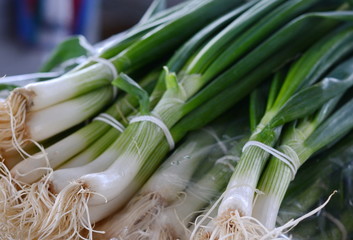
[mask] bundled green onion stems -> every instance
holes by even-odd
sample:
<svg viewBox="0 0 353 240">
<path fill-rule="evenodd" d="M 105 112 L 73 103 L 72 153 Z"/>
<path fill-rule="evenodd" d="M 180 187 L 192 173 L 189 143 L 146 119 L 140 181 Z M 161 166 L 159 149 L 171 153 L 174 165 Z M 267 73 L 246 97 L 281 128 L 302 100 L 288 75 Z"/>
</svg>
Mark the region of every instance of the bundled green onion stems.
<svg viewBox="0 0 353 240">
<path fill-rule="evenodd" d="M 62 42 L 41 71 L 59 69 L 60 77 L 14 89 L 6 100 L 0 103 L 0 156 L 6 160 L 0 167 L 0 231 L 0 238 L 9 239 L 161 239 L 285 239 L 284 233 L 296 225 L 302 218 L 275 227 L 282 201 L 299 167 L 319 151 L 346 135 L 352 128 L 351 114 L 353 104 L 349 93 L 353 84 L 353 46 L 352 7 L 348 1 L 314 0 L 191 0 L 166 10 L 164 0 L 155 0 L 139 23 L 130 29 L 95 46 L 90 46 L 80 37 Z M 250 103 L 250 137 L 245 134 L 248 128 L 241 120 Z M 220 117 L 212 124 L 214 131 L 198 130 Z M 74 46 L 78 52 L 69 51 Z"/>
</svg>

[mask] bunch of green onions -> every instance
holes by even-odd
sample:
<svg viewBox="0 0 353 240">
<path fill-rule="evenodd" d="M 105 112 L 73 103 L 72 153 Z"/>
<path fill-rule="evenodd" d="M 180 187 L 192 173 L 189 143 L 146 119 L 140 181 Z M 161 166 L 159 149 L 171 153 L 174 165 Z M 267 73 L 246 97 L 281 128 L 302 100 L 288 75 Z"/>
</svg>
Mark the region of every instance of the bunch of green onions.
<svg viewBox="0 0 353 240">
<path fill-rule="evenodd" d="M 210 230 L 210 239 L 227 236 L 227 239 L 243 238 L 249 235 L 256 239 L 259 234 L 266 239 L 276 238 L 282 232 L 274 228 L 279 208 L 289 183 L 294 177 L 297 169 L 314 153 L 344 135 L 352 128 L 348 114 L 352 105 L 349 101 L 339 109 L 336 106 L 340 98 L 347 89 L 352 86 L 352 60 L 350 59 L 339 65 L 320 82 L 312 85 L 323 73 L 349 53 L 350 49 L 345 41 L 351 41 L 351 27 L 343 28 L 324 38 L 307 51 L 297 62 L 292 65 L 280 89 L 278 89 L 281 80 L 280 76 L 275 78 L 270 89 L 269 98 L 265 113 L 244 149 L 240 160 L 219 206 L 217 219 L 221 219 Z M 274 145 L 281 138 L 277 148 L 280 152 L 272 150 Z M 270 152 L 273 156 L 265 166 L 265 164 Z M 248 222 L 248 215 L 257 220 Z M 254 200 L 255 189 L 260 191 Z M 241 222 L 242 217 L 247 220 L 246 224 Z M 260 222 L 261 229 L 254 230 Z M 295 222 L 287 227 L 295 226 Z M 274 230 L 266 233 L 267 229 Z M 302 90 L 297 90 L 300 85 Z"/>
<path fill-rule="evenodd" d="M 129 30 L 102 43 L 95 48 L 87 45 L 78 37 L 63 43 L 52 56 L 42 70 L 62 69 L 60 77 L 14 89 L 6 101 L 0 103 L 0 153 L 8 166 L 2 165 L 1 184 L 5 190 L 1 192 L 0 206 L 5 209 L 1 225 L 9 236 L 28 239 L 93 239 L 95 231 L 92 226 L 118 210 L 124 209 L 105 223 L 113 228 L 111 237 L 130 239 L 208 238 L 213 239 L 255 239 L 277 237 L 282 231 L 273 231 L 281 203 L 290 182 L 300 165 L 316 152 L 340 138 L 352 128 L 349 117 L 352 105 L 343 93 L 353 85 L 352 60 L 347 58 L 352 54 L 353 27 L 349 22 L 353 17 L 349 3 L 343 0 L 260 0 L 244 1 L 222 0 L 188 1 L 169 9 L 163 10 L 163 1 L 156 0 L 139 23 Z M 186 153 L 215 141 L 214 137 L 204 131 L 184 140 L 185 135 L 210 123 L 252 92 L 250 103 L 252 133 L 233 172 L 227 168 L 223 177 L 221 173 L 228 165 L 212 164 L 205 170 L 195 168 L 205 157 L 199 156 L 172 168 L 170 163 Z M 218 215 L 200 230 L 202 223 L 192 224 L 197 214 L 208 203 L 214 200 L 215 195 L 200 191 L 201 186 L 220 192 L 231 173 L 228 185 L 217 204 Z M 266 107 L 258 103 L 266 101 L 253 91 L 260 83 L 275 76 L 269 87 Z M 176 174 L 181 184 L 170 184 L 164 173 Z M 223 154 L 239 157 L 238 145 Z M 80 51 L 70 54 L 63 54 L 74 44 Z M 156 173 L 155 172 L 175 146 L 179 146 Z M 180 191 L 187 193 L 183 202 L 178 201 Z M 290 163 L 278 160 L 280 152 Z M 137 199 L 146 200 L 145 195 L 152 203 L 140 203 Z M 192 193 L 205 198 L 206 202 L 193 197 Z M 184 221 L 179 227 L 169 227 L 178 224 L 178 218 Z M 141 207 L 145 209 L 139 213 L 133 212 Z M 158 212 L 157 219 L 148 216 Z M 270 158 L 268 151 L 278 154 Z M 119 96 L 115 95 L 115 88 L 119 88 Z M 84 62 L 75 65 L 82 57 Z M 88 120 L 88 125 L 78 125 Z M 223 156 L 215 154 L 214 160 Z M 155 208 L 154 202 L 162 205 Z M 218 177 L 219 181 L 208 181 Z M 11 234 L 13 228 L 20 229 Z M 118 223 L 111 222 L 115 217 Z M 138 192 L 134 200 L 129 201 Z"/>
<path fill-rule="evenodd" d="M 187 228 L 194 216 L 201 209 L 216 197 L 219 190 L 223 189 L 231 174 L 237 159 L 233 154 L 231 155 L 227 152 L 231 145 L 240 145 L 239 141 L 246 135 L 246 127 L 242 121 L 224 121 L 214 123 L 212 128 L 208 127 L 191 134 L 173 153 L 151 177 L 141 189 L 129 202 L 123 209 L 113 216 L 109 217 L 97 226 L 96 230 L 106 231 L 104 235 L 97 235 L 97 238 L 109 239 L 114 237 L 122 239 L 176 239 L 174 238 L 186 239 L 188 235 Z M 237 124 L 237 132 L 232 125 Z M 225 129 L 227 124 L 228 129 Z"/>
</svg>

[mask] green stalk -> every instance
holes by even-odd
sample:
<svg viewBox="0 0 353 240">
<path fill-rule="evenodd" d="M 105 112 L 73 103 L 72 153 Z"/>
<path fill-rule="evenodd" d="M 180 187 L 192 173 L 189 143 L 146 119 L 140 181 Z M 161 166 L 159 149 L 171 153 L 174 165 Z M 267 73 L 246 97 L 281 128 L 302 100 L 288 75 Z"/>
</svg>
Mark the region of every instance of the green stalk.
<svg viewBox="0 0 353 240">
<path fill-rule="evenodd" d="M 196 1 L 190 0 L 181 2 L 178 4 L 168 8 L 162 10 L 163 7 L 165 7 L 165 0 L 156 0 L 155 8 L 154 12 L 150 17 L 147 22 L 153 22 L 158 21 L 156 20 L 162 19 L 175 13 L 180 11 L 185 10 L 188 8 L 192 8 L 193 6 L 197 6 L 198 2 Z M 150 9 L 153 8 L 153 4 L 155 4 L 153 2 L 150 6 Z M 142 21 L 142 25 L 145 24 L 146 22 L 144 23 Z M 146 15 L 148 10 L 147 10 L 145 14 Z M 141 21 L 138 23 L 141 24 Z M 156 5 L 158 4 L 159 6 Z M 158 7 L 158 11 L 157 9 Z"/>
<path fill-rule="evenodd" d="M 275 74 L 274 79 L 272 80 L 268 96 L 268 99 L 266 107 L 266 111 L 269 111 L 273 105 L 274 102 L 282 85 L 285 78 L 285 71 L 283 70 L 276 73 Z"/>
<path fill-rule="evenodd" d="M 265 15 L 271 11 L 275 7 L 280 4 L 284 0 L 272 0 L 268 1 L 253 1 L 248 3 L 242 7 L 245 11 L 250 5 L 252 7 L 241 15 L 241 16 L 236 19 L 221 32 L 217 35 L 203 48 L 189 65 L 186 71 L 189 74 L 198 74 L 203 72 L 210 65 L 212 60 L 216 59 L 218 55 L 226 50 L 227 46 L 236 36 L 241 34 L 245 29 Z"/>
<path fill-rule="evenodd" d="M 314 6 L 319 1 L 315 0 L 297 0 L 293 1 L 286 1 L 277 6 L 270 12 L 267 15 L 263 16 L 261 20 L 250 26 L 251 27 L 238 37 L 234 39 L 224 52 L 218 56 L 203 74 L 203 78 L 208 79 L 214 77 L 218 73 L 220 73 L 227 69 L 223 66 L 228 66 L 242 58 L 247 53 L 253 49 L 257 45 L 262 42 L 273 34 L 294 18 L 308 10 L 309 8 Z M 244 17 L 248 17 L 248 12 L 244 13 Z M 264 1 L 260 4 L 264 3 L 268 4 L 268 1 Z M 218 64 L 220 60 L 225 64 Z"/>
<path fill-rule="evenodd" d="M 224 13 L 229 9 L 238 5 L 238 1 L 222 0 L 218 1 L 212 0 L 208 0 L 197 4 L 197 7 L 191 10 L 186 14 L 155 30 L 136 43 L 132 45 L 111 60 L 119 72 L 124 71 L 130 72 L 164 56 L 174 48 L 179 45 L 193 34 L 195 30 L 199 29 L 215 18 Z M 13 95 L 17 94 L 21 96 L 28 105 L 27 111 L 43 109 L 55 104 L 88 92 L 99 86 L 109 85 L 109 79 L 114 75 L 111 70 L 105 64 L 99 63 L 67 74 L 54 80 L 28 86 L 24 89 L 17 89 Z M 195 21 L 195 24 L 189 25 L 189 21 Z M 17 102 L 12 103 L 17 105 Z M 17 109 L 17 106 L 12 107 Z"/>
<path fill-rule="evenodd" d="M 242 84 L 239 81 L 261 64 L 266 61 L 271 61 L 271 56 L 278 54 L 278 51 L 293 51 L 285 46 L 288 44 L 292 44 L 297 52 L 287 56 L 280 65 L 276 66 L 277 68 L 284 64 L 300 52 L 304 50 L 323 36 L 340 22 L 346 20 L 346 18 L 352 18 L 353 20 L 352 14 L 329 12 L 327 13 L 312 13 L 301 16 L 293 20 L 256 48 L 246 56 L 223 73 L 207 85 L 207 87 L 203 89 L 189 100 L 184 107 L 183 111 L 187 113 L 191 111 L 194 107 L 199 105 L 211 98 L 222 90 L 234 84 Z M 202 76 L 198 77 L 193 75 L 189 77 L 193 79 L 197 78 L 201 82 L 205 82 Z M 318 27 L 314 29 L 310 28 L 311 23 L 318 26 Z M 343 43 L 339 48 L 343 48 Z M 307 67 L 305 71 L 310 71 Z M 322 54 L 323 50 L 319 52 Z"/>
<path fill-rule="evenodd" d="M 260 121 L 265 111 L 264 90 L 265 86 L 260 86 L 260 87 L 256 89 L 250 94 L 249 106 L 250 120 L 250 126 L 251 132 L 253 132 Z"/>
<path fill-rule="evenodd" d="M 217 1 L 213 0 L 206 0 L 199 4 L 196 9 L 191 10 L 190 12 L 179 18 L 153 31 L 146 37 L 137 42 L 130 47 L 126 49 L 115 57 L 111 59 L 112 63 L 115 65 L 119 72 L 128 72 L 139 67 L 140 67 L 148 62 L 165 55 L 170 52 L 177 46 L 181 44 L 195 32 L 220 15 L 237 6 L 238 6 L 241 1 L 220 0 Z M 189 22 L 193 22 L 192 26 Z"/>
<path fill-rule="evenodd" d="M 216 33 L 222 28 L 230 21 L 238 16 L 241 12 L 238 7 L 234 9 L 234 10 L 220 17 L 214 21 L 198 32 L 181 47 L 177 51 L 167 63 L 166 66 L 170 72 L 179 72 L 193 54 L 212 36 Z M 156 105 L 152 102 L 157 102 L 161 96 L 164 92 L 166 87 L 165 84 L 165 78 L 167 73 L 163 72 L 160 77 L 156 87 L 155 87 L 154 91 L 151 95 L 151 105 Z"/>
<path fill-rule="evenodd" d="M 185 15 L 200 5 L 195 2 L 186 3 L 181 3 L 171 8 L 166 9 L 154 14 L 147 19 L 142 22 L 141 21 L 135 26 L 130 29 L 126 32 L 121 33 L 106 40 L 101 43 L 94 45 L 98 50 L 100 57 L 108 59 L 113 57 L 120 53 L 125 49 L 142 38 L 143 36 L 157 28 Z M 153 7 L 153 2 L 150 7 Z M 148 9 L 146 13 L 148 15 Z"/>
</svg>

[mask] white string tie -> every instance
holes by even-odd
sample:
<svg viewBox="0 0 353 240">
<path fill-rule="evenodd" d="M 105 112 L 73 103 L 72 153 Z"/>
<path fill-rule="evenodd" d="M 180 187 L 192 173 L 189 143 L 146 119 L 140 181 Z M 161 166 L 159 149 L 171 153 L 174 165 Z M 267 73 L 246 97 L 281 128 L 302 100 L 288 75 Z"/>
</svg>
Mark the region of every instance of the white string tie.
<svg viewBox="0 0 353 240">
<path fill-rule="evenodd" d="M 139 116 L 133 117 L 130 121 L 130 123 L 142 122 L 145 121 L 153 123 L 159 127 L 163 132 L 166 138 L 170 148 L 170 150 L 173 150 L 175 146 L 175 143 L 173 138 L 168 128 L 163 121 L 158 118 L 154 116 L 149 115 L 145 115 L 143 116 Z"/>
<path fill-rule="evenodd" d="M 113 63 L 106 59 L 98 57 L 90 57 L 89 59 L 91 60 L 102 64 L 109 68 L 112 74 L 113 79 L 116 79 L 118 77 L 118 73 L 116 68 L 115 67 Z"/>
<path fill-rule="evenodd" d="M 124 132 L 125 128 L 122 123 L 121 123 L 110 115 L 106 113 L 103 113 L 97 116 L 97 117 L 93 119 L 93 121 L 98 120 L 96 121 L 101 121 L 111 126 L 116 129 L 120 132 Z"/>
<path fill-rule="evenodd" d="M 284 145 L 280 146 L 286 154 L 258 141 L 248 141 L 244 146 L 242 150 L 243 153 L 248 147 L 252 146 L 256 146 L 262 149 L 278 159 L 284 163 L 290 168 L 292 177 L 292 181 L 294 179 L 297 171 L 300 166 L 300 161 L 298 156 L 294 150 L 290 147 L 288 145 Z"/>
<path fill-rule="evenodd" d="M 99 63 L 100 63 L 105 66 L 108 67 L 112 74 L 113 80 L 117 78 L 118 76 L 118 72 L 116 68 L 113 63 L 106 59 L 98 57 L 93 56 L 88 59 Z M 115 99 L 117 95 L 117 89 L 114 85 L 113 88 L 113 95 Z"/>
<path fill-rule="evenodd" d="M 93 45 L 90 44 L 85 37 L 81 36 L 79 36 L 79 44 L 88 51 L 91 55 L 95 55 L 97 54 L 97 50 L 95 49 Z"/>
</svg>

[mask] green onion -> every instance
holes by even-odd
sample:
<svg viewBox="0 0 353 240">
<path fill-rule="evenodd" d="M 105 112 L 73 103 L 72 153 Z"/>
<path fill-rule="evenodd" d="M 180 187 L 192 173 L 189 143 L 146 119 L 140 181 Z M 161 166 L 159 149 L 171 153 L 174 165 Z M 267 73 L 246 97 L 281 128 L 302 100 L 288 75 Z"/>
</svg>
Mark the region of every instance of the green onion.
<svg viewBox="0 0 353 240">
<path fill-rule="evenodd" d="M 92 121 L 92 122 L 66 137 L 45 148 L 45 156 L 40 152 L 25 159 L 16 165 L 11 171 L 13 175 L 16 179 L 28 184 L 35 182 L 43 176 L 47 171 L 46 167 L 50 167 L 54 169 L 61 167 L 65 162 L 67 166 L 78 165 L 82 165 L 83 162 L 88 163 L 96 158 L 120 135 L 119 131 L 106 123 L 101 121 Z M 123 125 L 127 125 L 126 117 L 134 112 L 134 107 L 138 107 L 138 102 L 133 96 L 127 95 L 118 99 L 105 113 L 119 121 L 121 121 Z M 140 82 L 146 89 L 150 89 L 150 85 L 154 85 L 156 77 L 156 74 L 153 72 Z"/>
<path fill-rule="evenodd" d="M 9 106 L 17 109 L 16 115 L 24 116 L 22 128 L 26 128 L 30 114 L 47 111 L 69 101 L 74 101 L 94 93 L 96 88 L 111 90 L 110 83 L 126 92 L 126 98 L 122 98 L 115 103 L 124 110 L 122 117 L 115 108 L 111 116 L 122 120 L 127 128 L 121 134 L 101 123 L 94 122 L 48 147 L 50 160 L 39 153 L 32 159 L 27 159 L 11 170 L 15 178 L 30 183 L 41 177 L 40 181 L 22 186 L 21 196 L 15 195 L 6 211 L 6 217 L 12 226 L 18 225 L 22 238 L 47 239 L 71 239 L 80 238 L 81 229 L 86 229 L 85 237 L 92 239 L 93 235 L 92 225 L 123 207 L 156 170 L 170 150 L 190 131 L 201 127 L 218 117 L 233 105 L 252 92 L 251 101 L 251 126 L 253 133 L 250 140 L 273 146 L 279 138 L 283 124 L 300 119 L 300 128 L 308 133 L 303 149 L 307 150 L 303 156 L 307 157 L 329 142 L 318 141 L 323 137 L 314 130 L 326 125 L 322 124 L 340 99 L 333 100 L 320 111 L 313 120 L 304 118 L 315 112 L 327 101 L 351 86 L 352 80 L 335 81 L 331 79 L 312 85 L 352 51 L 351 43 L 353 36 L 352 26 L 341 23 L 352 19 L 352 12 L 311 12 L 322 9 L 324 4 L 315 0 L 288 0 L 253 1 L 207 0 L 186 2 L 184 6 L 158 12 L 162 2 L 155 1 L 141 22 L 123 36 L 112 39 L 110 47 L 98 53 L 110 60 L 90 60 L 58 78 L 50 81 L 31 85 L 39 93 L 32 100 L 25 88 L 13 91 L 10 100 L 16 97 L 23 99 L 22 106 L 29 106 L 26 113 L 18 109 L 16 103 L 8 101 L 0 106 L 4 110 Z M 269 155 L 262 150 L 250 145 L 242 155 L 218 209 L 220 217 L 227 226 L 212 225 L 216 230 L 210 239 L 222 238 L 224 234 L 233 234 L 238 226 L 230 216 L 234 213 L 239 218 L 251 215 L 254 192 Z M 166 59 L 179 45 L 183 45 L 167 63 L 152 93 L 134 81 L 130 76 Z M 219 165 L 207 172 L 206 165 L 193 175 L 198 183 L 219 191 L 225 181 L 209 181 L 207 173 L 219 177 Z M 267 106 L 256 103 L 260 93 L 252 90 L 278 70 L 280 71 L 271 85 Z M 188 194 L 186 205 L 175 208 L 188 223 L 193 217 L 187 216 L 186 212 L 200 210 L 203 204 Z M 37 138 L 31 134 L 24 136 L 42 142 L 79 123 L 92 117 L 93 113 L 71 122 L 62 128 Z M 303 54 L 289 70 L 281 88 L 282 74 L 288 71 L 282 69 L 284 64 Z M 164 233 L 180 231 L 174 228 L 165 227 L 155 220 L 150 229 L 160 229 Z M 10 146 L 22 134 L 11 131 L 4 138 Z M 348 122 L 342 120 L 340 126 L 345 126 L 341 133 L 335 128 L 336 135 L 332 133 L 331 142 L 350 128 Z M 5 114 L 0 116 L 0 125 L 5 130 L 11 121 Z M 324 9 L 347 9 L 348 6 L 339 1 Z M 54 154 L 64 146 L 70 146 L 63 157 L 55 158 Z M 190 193 L 196 193 L 199 189 L 184 185 L 179 187 Z M 175 224 L 175 215 L 165 211 L 162 215 Z M 127 98 L 134 108 L 140 107 L 138 113 L 122 103 Z M 310 105 L 299 101 L 303 98 L 311 101 L 317 96 L 321 97 Z M 210 201 L 214 196 L 208 192 L 199 192 Z M 44 94 L 52 88 L 58 89 L 52 97 Z M 0 147 L 7 151 L 6 141 L 2 141 Z M 79 144 L 75 146 L 69 141 L 77 139 Z M 38 165 L 29 166 L 39 157 Z M 97 112 L 104 108 L 102 104 L 99 109 L 88 108 Z M 89 78 L 89 83 L 81 77 L 85 74 Z M 288 132 L 289 139 L 296 134 Z M 157 237 L 158 233 L 152 232 L 151 236 Z M 336 118 L 345 116 L 346 111 Z M 21 143 L 16 143 L 19 148 L 23 147 Z M 79 138 L 88 135 L 87 140 Z M 48 168 L 48 162 L 55 170 Z M 152 183 L 151 190 L 157 186 Z M 4 187 L 8 178 L 4 178 Z M 144 233 L 151 233 L 147 228 Z"/>
<path fill-rule="evenodd" d="M 130 138 L 135 135 L 134 132 L 139 132 L 138 137 L 134 137 L 133 142 L 139 145 L 139 153 L 138 162 L 143 163 L 150 155 L 157 144 L 164 137 L 161 131 L 158 135 L 157 132 L 151 132 L 156 126 L 150 123 L 142 123 L 138 124 L 131 124 L 124 133 L 114 144 L 116 147 L 120 146 L 120 149 L 125 149 L 125 152 L 111 165 L 109 169 L 102 173 L 87 175 L 79 179 L 90 185 L 88 182 L 106 179 L 107 173 L 112 174 L 108 179 L 114 181 L 113 176 L 119 177 L 119 174 L 113 174 L 115 168 L 116 167 L 122 171 L 123 166 L 125 166 L 123 175 L 128 175 L 132 173 L 127 171 L 126 166 L 130 164 L 132 169 L 136 170 L 137 166 L 131 164 L 133 159 L 137 160 L 137 156 L 133 156 L 137 153 L 133 149 L 132 145 L 128 147 L 126 143 L 130 142 Z M 153 114 L 160 117 L 169 128 L 169 125 L 173 125 L 176 120 L 181 117 L 179 107 L 182 107 L 182 102 L 185 98 L 185 96 L 192 95 L 199 87 L 195 81 L 190 82 L 188 81 L 182 81 L 183 88 L 188 90 L 185 94 L 181 89 L 172 79 L 171 82 L 166 84 L 170 86 L 170 87 L 155 108 L 152 113 Z M 93 196 L 90 200 L 90 204 L 97 204 L 103 201 L 98 197 Z M 121 184 L 119 188 L 124 191 L 126 185 L 133 179 L 126 179 L 127 182 L 120 182 Z M 104 194 L 108 199 L 114 199 L 112 192 L 108 192 Z M 141 166 L 147 170 L 147 165 L 144 164 Z M 180 103 L 175 101 L 176 98 L 181 99 Z M 145 143 L 151 141 L 151 143 L 148 147 Z M 127 140 L 123 138 L 127 136 Z M 132 191 L 130 187 L 128 191 Z M 142 157 L 141 153 L 145 154 Z M 170 116 L 172 112 L 173 117 Z"/>
<path fill-rule="evenodd" d="M 281 148 L 288 154 L 293 154 L 292 151 L 297 155 L 300 165 L 298 167 L 302 164 L 316 151 L 345 134 L 351 127 L 348 123 L 350 120 L 345 109 L 349 107 L 349 102 L 336 111 L 333 116 L 326 120 L 326 119 L 334 109 L 343 93 L 343 91 L 353 84 L 352 58 L 336 68 L 321 84 L 317 84 L 297 96 L 298 100 L 306 103 L 313 99 L 318 102 L 325 102 L 330 98 L 334 98 L 324 105 L 316 115 L 311 119 L 300 121 L 297 126 L 291 126 L 287 131 L 281 143 Z M 259 184 L 259 189 L 264 192 L 264 195 L 259 195 L 254 208 L 253 216 L 260 220 L 264 225 L 270 229 L 274 228 L 275 223 L 280 205 L 285 193 L 291 179 L 291 172 L 286 164 L 272 157 L 268 166 L 263 174 Z M 345 85 L 343 89 L 335 88 L 335 85 Z M 299 104 L 294 104 L 299 108 L 304 108 Z M 291 114 L 296 111 L 291 110 Z M 286 149 L 291 151 L 290 153 Z"/>
<path fill-rule="evenodd" d="M 219 208 L 219 214 L 221 217 L 226 215 L 227 210 L 232 211 L 232 209 L 239 211 L 240 215 L 250 215 L 252 208 L 252 197 L 256 187 L 257 180 L 261 171 L 264 166 L 264 162 L 267 158 L 267 154 L 253 147 L 251 147 L 242 155 L 242 159 L 238 165 L 226 192 L 222 203 Z M 264 141 L 266 138 L 272 141 L 276 140 L 276 132 L 272 132 L 271 127 L 266 127 L 272 117 L 272 109 L 275 109 L 276 103 L 267 112 L 250 140 L 256 140 L 272 146 L 273 142 Z M 317 78 L 319 77 L 322 70 L 318 71 L 309 67 L 310 55 L 310 51 L 312 51 L 312 55 L 318 53 L 314 49 L 328 41 L 326 44 L 335 44 L 337 47 L 342 49 L 341 56 L 347 53 L 346 42 L 350 37 L 350 31 L 348 28 L 345 33 L 342 33 L 344 37 L 340 41 L 340 46 L 335 43 L 334 42 L 338 39 L 329 41 L 330 37 L 326 37 L 327 40 L 324 39 L 315 46 L 305 55 L 301 58 L 303 59 L 307 58 L 307 64 L 303 65 L 307 71 L 306 75 L 311 72 L 312 77 L 314 72 Z M 322 53 L 331 58 L 334 63 L 335 59 L 331 57 L 329 52 Z M 241 168 L 248 169 L 248 173 L 239 172 Z M 293 92 L 293 88 L 281 88 Z M 331 37 L 335 39 L 336 33 L 331 33 Z M 325 61 L 325 64 L 334 64 L 329 61 Z M 258 153 L 255 156 L 255 152 L 249 152 L 249 149 Z M 288 29 L 296 23 L 295 21 L 293 25 L 288 25 Z M 298 77 L 298 81 L 305 80 Z M 308 114 L 304 110 L 301 114 Z M 286 81 L 296 82 L 288 79 Z M 295 113 L 299 115 L 296 117 L 300 117 L 300 113 Z M 287 121 L 293 120 L 293 115 L 292 118 Z M 274 129 L 279 125 L 275 125 Z M 300 70 L 303 74 L 303 69 Z M 279 116 L 278 119 L 283 119 Z M 259 159 L 264 159 L 263 162 Z M 230 229 L 229 234 L 232 234 Z M 217 232 L 213 234 L 216 236 Z M 325 68 L 325 65 L 321 66 Z M 300 19 L 297 23 L 301 21 Z"/>
<path fill-rule="evenodd" d="M 279 106 L 287 101 L 291 94 L 296 91 L 296 81 L 299 84 L 308 80 L 313 81 L 315 74 L 318 78 L 321 72 L 329 66 L 335 59 L 331 57 L 333 52 L 338 53 L 338 49 L 342 49 L 341 55 L 346 54 L 346 41 L 350 41 L 351 35 L 351 29 L 343 30 L 341 36 L 334 33 L 322 40 L 309 50 L 290 71 L 276 100 L 270 110 L 267 111 L 254 133 L 250 139 L 252 141 L 258 141 L 271 146 L 275 143 L 277 133 L 275 129 L 279 124 L 273 127 L 269 124 L 274 117 L 283 120 L 280 113 L 277 116 Z M 268 154 L 255 147 L 249 147 L 243 154 L 241 160 L 237 166 L 236 170 L 228 187 L 227 193 L 220 207 L 219 212 L 221 214 L 231 209 L 235 209 L 243 215 L 251 215 L 252 209 L 252 201 L 255 188 L 260 174 Z M 320 59 L 330 58 L 331 61 L 324 60 L 320 61 L 322 66 L 314 68 L 310 66 L 310 62 L 317 64 L 317 61 L 311 61 L 312 56 L 318 55 L 317 49 L 322 49 Z M 299 74 L 309 76 L 304 78 L 300 75 L 296 75 L 294 73 L 299 65 L 306 66 L 301 68 Z M 230 196 L 237 196 L 237 201 Z M 227 201 L 227 195 L 232 200 Z M 238 187 L 243 185 L 251 187 Z M 296 79 L 291 79 L 293 75 Z M 290 83 L 290 88 L 286 85 Z M 287 120 L 293 120 L 293 115 L 292 118 Z"/>
</svg>

